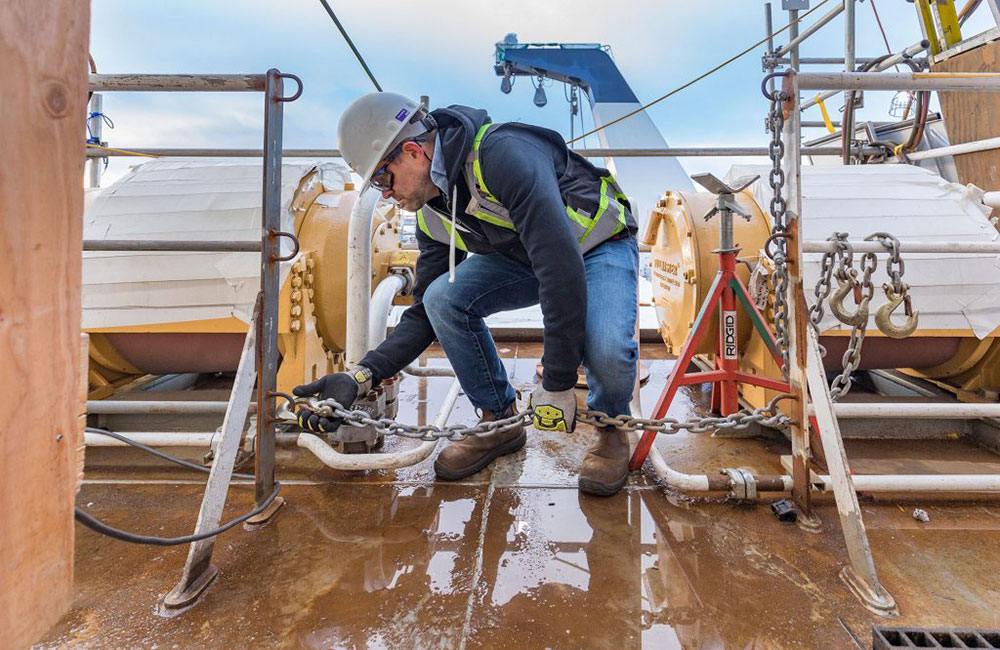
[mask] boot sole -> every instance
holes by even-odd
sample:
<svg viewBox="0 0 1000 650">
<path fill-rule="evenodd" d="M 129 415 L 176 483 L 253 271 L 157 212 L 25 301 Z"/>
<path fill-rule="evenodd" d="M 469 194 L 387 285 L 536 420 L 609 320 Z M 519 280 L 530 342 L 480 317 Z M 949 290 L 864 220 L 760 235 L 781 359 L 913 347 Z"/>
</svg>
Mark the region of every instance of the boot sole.
<svg viewBox="0 0 1000 650">
<path fill-rule="evenodd" d="M 472 465 L 457 471 L 450 471 L 435 461 L 434 468 L 437 477 L 447 481 L 459 480 L 480 472 L 498 457 L 519 451 L 526 444 L 526 431 L 522 431 L 519 436 L 496 447 L 489 452 Z"/>
<path fill-rule="evenodd" d="M 620 491 L 626 482 L 629 474 L 626 472 L 619 481 L 612 483 L 606 483 L 583 477 L 578 477 L 578 490 L 584 493 L 595 496 L 611 496 Z"/>
</svg>

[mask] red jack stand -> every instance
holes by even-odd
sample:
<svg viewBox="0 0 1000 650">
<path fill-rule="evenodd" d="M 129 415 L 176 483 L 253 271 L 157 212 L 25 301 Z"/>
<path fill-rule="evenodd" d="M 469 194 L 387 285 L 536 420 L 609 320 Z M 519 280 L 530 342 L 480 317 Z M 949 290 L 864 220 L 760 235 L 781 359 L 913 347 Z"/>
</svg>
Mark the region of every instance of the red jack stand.
<svg viewBox="0 0 1000 650">
<path fill-rule="evenodd" d="M 780 368 L 784 365 L 774 337 L 743 283 L 736 274 L 736 256 L 740 250 L 733 242 L 733 213 L 749 220 L 750 216 L 735 200 L 735 195 L 760 177 L 738 179 L 735 188 L 728 186 L 711 174 L 698 174 L 691 178 L 718 196 L 717 206 L 705 216 L 706 221 L 718 213 L 722 221 L 720 231 L 720 248 L 714 251 L 720 258 L 720 268 L 693 324 L 691 333 L 683 346 L 652 415 L 654 419 L 664 418 L 679 386 L 712 382 L 712 409 L 726 417 L 738 411 L 738 383 L 751 384 L 782 392 L 790 392 L 789 383 L 743 372 L 738 369 L 739 346 L 736 326 L 737 320 L 736 303 L 737 297 Z M 719 339 L 714 370 L 688 373 L 687 369 L 709 325 L 709 318 L 720 305 Z M 629 470 L 637 470 L 642 466 L 655 438 L 656 432 L 647 432 L 642 435 L 630 462 Z"/>
</svg>

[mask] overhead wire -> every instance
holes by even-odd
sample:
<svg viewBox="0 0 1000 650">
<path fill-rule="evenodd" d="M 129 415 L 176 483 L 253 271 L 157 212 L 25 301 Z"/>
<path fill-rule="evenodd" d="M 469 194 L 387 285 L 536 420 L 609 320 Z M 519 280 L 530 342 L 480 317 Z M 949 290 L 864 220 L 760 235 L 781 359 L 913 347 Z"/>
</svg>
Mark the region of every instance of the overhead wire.
<svg viewBox="0 0 1000 650">
<path fill-rule="evenodd" d="M 281 484 L 276 481 L 274 489 L 265 501 L 249 512 L 234 519 L 214 529 L 197 534 L 168 538 L 138 534 L 113 527 L 97 519 L 77 506 L 74 510 L 74 516 L 76 521 L 94 531 L 112 538 L 131 543 L 161 546 L 168 546 L 186 544 L 214 537 L 267 510 L 278 496 Z M 152 448 L 120 434 L 104 429 L 93 427 L 85 427 L 87 432 L 111 437 L 148 453 L 184 467 L 206 473 L 211 472 L 210 468 L 203 467 Z M 255 477 L 249 474 L 233 473 L 232 477 L 251 480 Z"/>
<path fill-rule="evenodd" d="M 770 34 L 763 39 L 750 46 L 727 60 L 695 78 L 631 112 L 567 141 L 567 145 L 571 143 L 598 132 L 641 112 L 691 86 L 744 56 L 765 43 L 770 39 L 784 32 L 829 2 L 831 0 L 824 0 L 780 29 Z"/>
<path fill-rule="evenodd" d="M 347 33 L 345 29 L 333 10 L 326 0 L 319 0 L 328 14 L 335 24 L 357 59 L 372 82 L 378 91 L 382 93 L 383 89 L 378 82 L 361 54 Z"/>
</svg>

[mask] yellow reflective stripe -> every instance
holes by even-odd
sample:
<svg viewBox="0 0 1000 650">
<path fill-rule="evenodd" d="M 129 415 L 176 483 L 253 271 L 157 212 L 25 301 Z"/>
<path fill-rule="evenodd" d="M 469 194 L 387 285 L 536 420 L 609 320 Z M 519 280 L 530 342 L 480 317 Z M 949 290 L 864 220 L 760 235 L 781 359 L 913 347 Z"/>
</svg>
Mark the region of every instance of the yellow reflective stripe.
<svg viewBox="0 0 1000 650">
<path fill-rule="evenodd" d="M 459 232 L 455 231 L 455 239 L 456 247 L 463 251 L 467 251 L 466 247 Z M 438 219 L 442 224 L 447 232 L 449 237 L 451 236 L 451 223 L 444 219 Z"/>
<path fill-rule="evenodd" d="M 566 206 L 566 212 L 570 219 L 571 219 L 581 226 L 585 231 L 593 227 L 594 220 L 587 217 L 579 213 L 571 207 Z"/>
<path fill-rule="evenodd" d="M 591 224 L 578 242 L 583 243 L 590 234 L 607 209 L 609 202 L 609 196 L 607 190 L 608 184 L 607 177 L 601 178 L 601 193 L 598 210 L 592 220 Z"/>
<path fill-rule="evenodd" d="M 479 153 L 480 144 L 482 139 L 491 125 L 489 122 L 480 128 L 474 140 L 473 149 L 474 154 L 473 161 L 473 172 L 479 186 L 482 191 L 489 200 L 500 203 L 489 191 L 484 180 L 481 169 Z"/>
<path fill-rule="evenodd" d="M 425 234 L 433 239 L 433 236 L 430 231 L 425 221 L 423 214 L 422 209 L 418 209 L 417 214 L 417 220 L 419 229 Z"/>
<path fill-rule="evenodd" d="M 477 218 L 491 224 L 508 229 L 513 230 L 515 229 L 514 225 L 495 216 L 482 211 L 477 211 L 472 214 Z"/>
</svg>

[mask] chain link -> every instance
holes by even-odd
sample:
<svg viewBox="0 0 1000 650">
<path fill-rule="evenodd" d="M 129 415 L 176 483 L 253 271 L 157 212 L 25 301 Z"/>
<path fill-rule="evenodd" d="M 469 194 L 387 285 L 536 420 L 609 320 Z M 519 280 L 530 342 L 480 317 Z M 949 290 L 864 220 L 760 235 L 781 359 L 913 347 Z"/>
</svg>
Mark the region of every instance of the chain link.
<svg viewBox="0 0 1000 650">
<path fill-rule="evenodd" d="M 783 359 L 783 376 L 788 379 L 789 355 L 789 319 L 786 220 L 787 204 L 782 192 L 786 179 L 782 164 L 785 148 L 782 138 L 784 123 L 782 104 L 788 96 L 781 90 L 774 92 L 768 118 L 771 140 L 768 151 L 773 166 L 767 178 L 773 194 L 770 206 L 773 222 L 767 248 L 774 265 L 773 279 L 774 299 L 774 325 L 776 341 Z M 710 416 L 679 420 L 672 418 L 650 419 L 625 415 L 612 416 L 596 410 L 578 410 L 576 421 L 599 427 L 611 427 L 622 430 L 671 434 L 683 431 L 701 433 L 723 429 L 744 429 L 754 424 L 777 428 L 788 427 L 790 418 L 778 410 L 777 403 L 784 399 L 792 399 L 792 395 L 783 394 L 774 398 L 765 406 L 737 412 L 728 416 Z M 341 418 L 344 426 L 371 427 L 381 435 L 393 435 L 427 441 L 442 439 L 458 440 L 471 436 L 484 436 L 531 424 L 532 412 L 527 410 L 507 418 L 483 422 L 470 426 L 458 424 L 439 427 L 432 425 L 409 425 L 386 418 L 376 418 L 366 411 L 346 409 L 334 400 L 296 399 L 295 406 L 311 410 L 323 417 Z M 830 271 L 827 275 L 824 298 L 828 295 L 832 261 L 831 257 Z M 775 247 L 774 253 L 769 250 L 772 242 Z"/>
<path fill-rule="evenodd" d="M 773 282 L 774 304 L 774 331 L 775 339 L 783 361 L 782 371 L 785 381 L 789 380 L 789 317 L 787 260 L 788 256 L 787 241 L 785 235 L 787 227 L 786 215 L 787 204 L 782 192 L 786 179 L 782 164 L 785 148 L 782 138 L 784 119 L 782 104 L 785 98 L 784 91 L 774 91 L 768 118 L 768 123 L 771 133 L 771 141 L 768 149 L 772 167 L 767 180 L 773 192 L 770 207 L 773 220 L 769 243 L 774 242 L 775 250 L 770 256 L 774 265 Z"/>
<path fill-rule="evenodd" d="M 333 399 L 297 398 L 294 405 L 310 410 L 323 417 L 342 418 L 344 425 L 359 427 L 371 427 L 381 435 L 393 435 L 426 441 L 441 439 L 459 440 L 472 436 L 481 436 L 505 432 L 518 427 L 531 424 L 532 413 L 530 409 L 504 419 L 484 421 L 472 426 L 457 424 L 440 427 L 433 425 L 412 425 L 398 422 L 387 418 L 373 418 L 369 412 L 362 410 L 348 410 Z M 582 410 L 577 413 L 577 421 L 600 427 L 611 427 L 622 430 L 672 434 L 685 430 L 694 433 L 702 433 L 724 428 L 738 430 L 746 428 L 753 424 L 781 429 L 789 424 L 789 418 L 777 410 L 777 402 L 792 396 L 780 394 L 767 405 L 749 412 L 743 411 L 725 417 L 717 416 L 698 417 L 687 420 L 678 420 L 673 418 L 649 419 L 627 415 L 610 416 L 603 412 L 594 410 Z"/>
<path fill-rule="evenodd" d="M 810 324 L 819 335 L 819 326 L 824 316 L 824 306 L 832 290 L 832 280 L 834 276 L 842 283 L 851 285 L 858 300 L 857 313 L 864 316 L 852 323 L 841 317 L 837 310 L 832 310 L 840 321 L 852 327 L 849 342 L 842 358 L 843 371 L 833 380 L 830 390 L 832 400 L 837 401 L 850 391 L 852 384 L 851 375 L 859 368 L 863 344 L 867 329 L 869 305 L 875 293 L 875 288 L 872 277 L 878 266 L 876 253 L 867 253 L 862 256 L 860 266 L 861 276 L 858 280 L 858 270 L 853 267 L 854 252 L 848 240 L 848 233 L 836 232 L 827 240 L 837 243 L 837 250 L 825 253 L 822 259 L 820 276 L 814 289 L 816 301 L 809 309 Z M 903 295 L 908 288 L 902 281 L 905 265 L 900 255 L 900 244 L 897 238 L 887 232 L 877 232 L 866 237 L 865 241 L 879 241 L 889 252 L 886 269 L 892 281 L 892 288 Z M 825 350 L 820 350 L 825 357 Z"/>
</svg>

